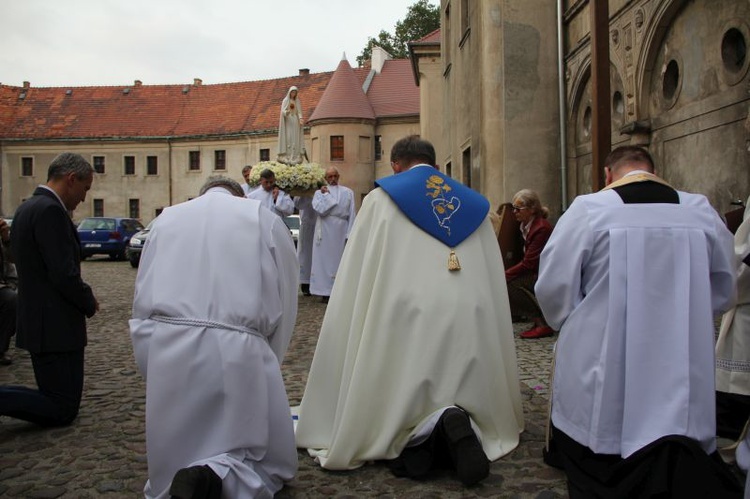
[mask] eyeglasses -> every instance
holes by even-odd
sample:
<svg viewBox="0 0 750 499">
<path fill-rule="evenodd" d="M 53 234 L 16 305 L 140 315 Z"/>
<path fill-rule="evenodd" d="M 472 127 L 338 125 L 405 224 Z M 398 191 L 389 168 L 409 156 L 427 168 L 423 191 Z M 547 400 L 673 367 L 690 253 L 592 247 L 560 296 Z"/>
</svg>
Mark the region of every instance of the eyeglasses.
<svg viewBox="0 0 750 499">
<path fill-rule="evenodd" d="M 516 205 L 512 206 L 512 211 L 515 212 L 521 211 L 527 208 L 528 207 L 522 206 L 514 206 Z"/>
</svg>

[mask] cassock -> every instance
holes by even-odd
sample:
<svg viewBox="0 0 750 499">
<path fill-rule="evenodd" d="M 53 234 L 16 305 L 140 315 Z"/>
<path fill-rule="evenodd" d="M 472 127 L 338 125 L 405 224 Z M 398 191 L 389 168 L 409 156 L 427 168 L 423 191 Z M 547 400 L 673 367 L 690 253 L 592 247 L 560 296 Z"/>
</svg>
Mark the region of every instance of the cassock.
<svg viewBox="0 0 750 499">
<path fill-rule="evenodd" d="M 167 497 L 172 478 L 180 468 L 207 464 L 223 481 L 224 497 L 271 497 L 298 469 L 292 421 L 280 368 L 296 319 L 298 270 L 294 246 L 283 220 L 261 208 L 258 202 L 232 196 L 223 188 L 214 188 L 196 199 L 168 208 L 156 219 L 143 252 L 137 277 L 130 330 L 137 364 L 146 381 L 146 432 L 149 479 L 145 488 L 146 497 Z"/>
<path fill-rule="evenodd" d="M 674 204 L 660 202 L 626 204 L 614 189 L 577 197 L 558 222 L 541 256 L 540 274 L 534 291 L 550 327 L 560 331 L 556 352 L 552 398 L 552 421 L 555 427 L 595 453 L 627 457 L 658 438 L 675 434 L 696 440 L 707 454 L 715 451 L 714 356 L 714 317 L 731 305 L 734 293 L 734 269 L 731 248 L 731 235 L 704 196 L 670 190 L 675 196 Z"/>
<path fill-rule="evenodd" d="M 354 195 L 352 190 L 344 186 L 328 186 L 329 192 L 325 194 L 319 190 L 315 192 L 312 201 L 312 206 L 317 216 L 313 239 L 312 268 L 310 279 L 310 290 L 313 295 L 330 296 L 343 252 L 345 243 L 348 238 L 355 219 Z"/>
<path fill-rule="evenodd" d="M 742 223 L 736 232 L 734 240 L 735 258 L 735 267 L 737 274 L 737 301 L 736 306 L 728 311 L 722 319 L 719 335 L 716 347 L 716 387 L 718 391 L 742 395 L 750 395 L 750 204 L 745 209 Z"/>
<path fill-rule="evenodd" d="M 312 197 L 294 197 L 295 207 L 299 210 L 300 220 L 300 227 L 297 246 L 297 252 L 300 268 L 300 284 L 309 284 L 312 264 L 313 242 L 317 214 L 312 207 Z"/>
<path fill-rule="evenodd" d="M 260 201 L 261 205 L 282 217 L 288 216 L 292 214 L 294 210 L 294 202 L 290 196 L 286 194 L 283 190 L 279 190 L 276 201 L 274 202 L 272 191 L 265 191 L 262 186 L 259 186 L 245 196 L 249 199 Z"/>
<path fill-rule="evenodd" d="M 483 197 L 425 165 L 391 177 L 389 188 L 403 186 L 405 197 L 429 204 L 423 218 L 414 222 L 382 187 L 376 189 L 366 196 L 347 244 L 323 322 L 300 410 L 296 435 L 298 447 L 306 448 L 325 469 L 353 469 L 370 460 L 397 458 L 408 443 L 414 444 L 430 432 L 440 410 L 457 404 L 469 414 L 488 458 L 492 461 L 515 449 L 524 426 L 514 341 L 501 256 L 487 212 L 490 206 Z M 461 223 L 457 198 L 469 201 L 476 196 L 485 201 Z M 454 246 L 446 244 L 434 234 L 447 228 L 462 241 Z M 432 198 L 444 182 L 450 182 L 460 193 Z M 461 268 L 452 272 L 448 267 L 452 248 Z M 423 181 L 437 178 L 429 188 Z M 430 230 L 419 228 L 433 222 Z"/>
</svg>

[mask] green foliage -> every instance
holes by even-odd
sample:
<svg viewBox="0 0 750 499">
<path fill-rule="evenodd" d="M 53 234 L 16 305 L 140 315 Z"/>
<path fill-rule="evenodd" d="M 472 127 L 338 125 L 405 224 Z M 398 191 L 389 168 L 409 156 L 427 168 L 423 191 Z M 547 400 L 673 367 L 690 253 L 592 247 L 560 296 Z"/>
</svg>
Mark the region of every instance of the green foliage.
<svg viewBox="0 0 750 499">
<path fill-rule="evenodd" d="M 373 46 L 379 46 L 396 58 L 408 58 L 408 43 L 419 39 L 432 32 L 440 27 L 440 5 L 431 5 L 428 0 L 418 0 L 410 6 L 404 19 L 397 22 L 393 34 L 382 29 L 376 38 L 369 37 L 367 44 L 361 53 L 357 58 L 357 62 L 360 67 L 371 59 Z"/>
</svg>

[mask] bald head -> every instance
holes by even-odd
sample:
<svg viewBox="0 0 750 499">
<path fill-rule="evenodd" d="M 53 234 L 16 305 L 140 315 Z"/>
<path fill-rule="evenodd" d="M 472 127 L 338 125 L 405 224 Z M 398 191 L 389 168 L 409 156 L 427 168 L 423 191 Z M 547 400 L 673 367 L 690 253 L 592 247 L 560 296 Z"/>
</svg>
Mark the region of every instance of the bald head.
<svg viewBox="0 0 750 499">
<path fill-rule="evenodd" d="M 325 172 L 325 178 L 329 185 L 338 185 L 339 180 L 340 176 L 338 169 L 334 167 L 328 167 Z"/>
</svg>

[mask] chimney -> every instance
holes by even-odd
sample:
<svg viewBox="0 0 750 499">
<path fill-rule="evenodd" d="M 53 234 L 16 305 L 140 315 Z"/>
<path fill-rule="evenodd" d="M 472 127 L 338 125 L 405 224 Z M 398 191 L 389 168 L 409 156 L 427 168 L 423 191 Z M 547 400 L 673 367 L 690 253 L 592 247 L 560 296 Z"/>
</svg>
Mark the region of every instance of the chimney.
<svg viewBox="0 0 750 499">
<path fill-rule="evenodd" d="M 300 69 L 299 70 L 299 76 L 307 76 L 311 73 L 310 72 L 309 68 L 302 68 Z"/>
<path fill-rule="evenodd" d="M 387 51 L 382 48 L 378 46 L 373 46 L 372 51 L 371 62 L 371 66 L 376 72 L 378 75 L 381 72 L 386 60 L 392 59 L 392 57 Z"/>
<path fill-rule="evenodd" d="M 202 85 L 202 80 L 199 78 L 194 78 L 194 82 L 193 84 L 194 86 L 198 86 Z"/>
<path fill-rule="evenodd" d="M 134 82 L 134 86 L 137 87 L 141 87 L 142 85 L 142 81 L 140 80 L 135 80 Z"/>
<path fill-rule="evenodd" d="M 28 81 L 24 81 L 23 84 L 23 88 L 25 89 L 29 89 L 30 87 L 30 82 Z"/>
</svg>

